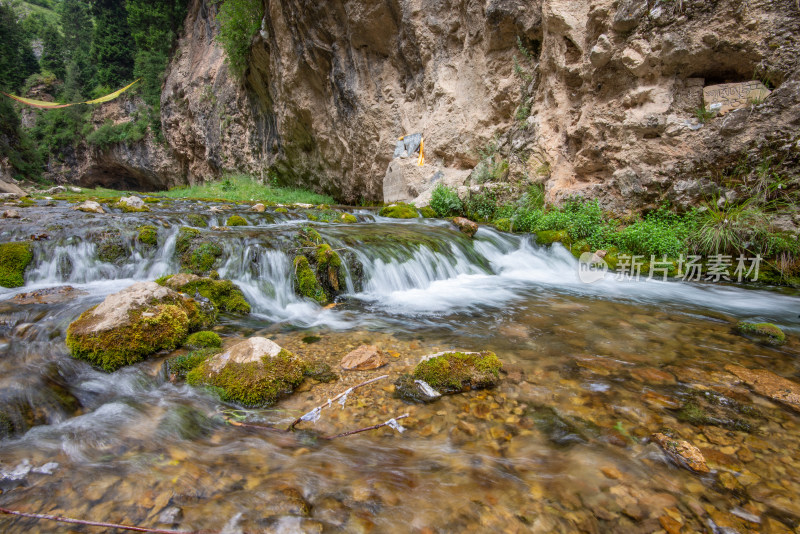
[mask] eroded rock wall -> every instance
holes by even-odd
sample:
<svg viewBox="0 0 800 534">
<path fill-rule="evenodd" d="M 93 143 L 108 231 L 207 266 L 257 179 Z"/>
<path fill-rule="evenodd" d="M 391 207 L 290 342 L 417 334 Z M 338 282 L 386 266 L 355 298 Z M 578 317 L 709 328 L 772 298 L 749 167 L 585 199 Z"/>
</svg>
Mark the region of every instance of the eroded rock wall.
<svg viewBox="0 0 800 534">
<path fill-rule="evenodd" d="M 795 0 L 545 0 L 433 1 L 411 0 L 266 0 L 262 29 L 252 41 L 250 67 L 242 83 L 230 77 L 222 50 L 214 43 L 216 7 L 206 0 L 192 0 L 179 50 L 170 66 L 162 97 L 162 122 L 169 145 L 189 181 L 214 176 L 227 169 L 264 175 L 332 194 L 341 201 L 381 200 L 383 182 L 396 138 L 405 133 L 424 132 L 426 161 L 434 167 L 468 171 L 479 162 L 479 150 L 493 139 L 512 164 L 512 175 L 545 181 L 549 198 L 556 201 L 572 194 L 601 198 L 606 205 L 620 211 L 644 207 L 665 198 L 681 203 L 696 202 L 716 186 L 708 174 L 770 142 L 783 148 L 782 161 L 792 161 L 800 147 L 793 145 L 800 123 L 800 75 L 798 71 L 800 14 Z M 696 120 L 704 85 L 752 80 L 754 76 L 768 81 L 775 90 L 765 102 L 701 124 Z M 526 95 L 529 99 L 529 118 L 514 117 Z M 515 75 L 515 56 L 525 69 L 525 77 Z M 518 40 L 532 55 L 529 63 L 518 50 Z"/>
</svg>

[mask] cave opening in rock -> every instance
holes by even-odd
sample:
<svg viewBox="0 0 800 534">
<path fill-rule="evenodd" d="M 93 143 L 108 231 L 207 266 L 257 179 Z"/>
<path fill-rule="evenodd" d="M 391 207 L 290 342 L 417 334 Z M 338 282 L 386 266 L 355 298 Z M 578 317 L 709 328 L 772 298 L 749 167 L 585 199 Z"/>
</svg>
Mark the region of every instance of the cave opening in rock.
<svg viewBox="0 0 800 534">
<path fill-rule="evenodd" d="M 109 163 L 107 164 L 96 164 L 87 169 L 79 179 L 78 185 L 88 188 L 100 187 L 119 190 L 142 191 L 140 192 L 157 191 L 167 189 L 165 179 L 154 172 L 145 170 L 132 168 L 124 165 Z"/>
</svg>

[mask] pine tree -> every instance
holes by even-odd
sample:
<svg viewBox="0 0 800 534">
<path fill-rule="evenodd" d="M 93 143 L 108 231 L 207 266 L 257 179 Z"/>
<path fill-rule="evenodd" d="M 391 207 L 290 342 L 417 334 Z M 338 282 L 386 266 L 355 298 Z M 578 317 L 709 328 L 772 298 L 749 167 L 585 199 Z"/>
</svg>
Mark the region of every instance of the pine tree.
<svg viewBox="0 0 800 534">
<path fill-rule="evenodd" d="M 43 48 L 40 63 L 43 70 L 49 71 L 56 75 L 56 77 L 63 80 L 65 75 L 65 67 L 63 38 L 56 27 L 52 24 L 48 24 L 43 31 Z"/>
<path fill-rule="evenodd" d="M 94 80 L 97 85 L 115 88 L 130 83 L 133 73 L 134 48 L 127 20 L 127 14 L 124 0 L 94 0 L 92 6 L 92 13 L 95 19 L 92 47 L 92 57 L 97 69 Z"/>
<path fill-rule="evenodd" d="M 59 10 L 62 30 L 64 35 L 64 45 L 67 70 L 72 69 L 72 74 L 79 87 L 83 89 L 89 85 L 94 74 L 95 69 L 91 59 L 93 28 L 89 4 L 82 0 L 63 0 Z"/>
</svg>

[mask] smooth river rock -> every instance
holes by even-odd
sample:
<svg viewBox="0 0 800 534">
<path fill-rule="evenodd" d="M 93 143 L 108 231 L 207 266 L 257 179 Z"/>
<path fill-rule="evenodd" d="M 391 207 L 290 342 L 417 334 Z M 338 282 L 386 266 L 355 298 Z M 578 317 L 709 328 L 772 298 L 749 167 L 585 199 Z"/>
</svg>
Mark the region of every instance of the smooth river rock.
<svg viewBox="0 0 800 534">
<path fill-rule="evenodd" d="M 346 370 L 371 370 L 379 368 L 387 364 L 388 360 L 383 353 L 377 346 L 371 345 L 362 345 L 357 348 L 346 355 L 341 362 L 341 366 Z"/>
</svg>

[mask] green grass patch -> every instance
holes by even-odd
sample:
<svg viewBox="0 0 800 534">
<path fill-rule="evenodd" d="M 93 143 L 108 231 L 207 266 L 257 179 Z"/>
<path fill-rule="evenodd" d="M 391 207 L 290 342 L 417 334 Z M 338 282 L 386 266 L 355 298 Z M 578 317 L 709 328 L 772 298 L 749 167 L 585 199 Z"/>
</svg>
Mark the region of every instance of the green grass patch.
<svg viewBox="0 0 800 534">
<path fill-rule="evenodd" d="M 157 196 L 176 199 L 195 199 L 206 200 L 215 199 L 240 202 L 254 202 L 258 201 L 285 204 L 301 203 L 318 205 L 336 203 L 332 197 L 300 189 L 277 187 L 261 183 L 247 175 L 232 175 L 223 180 L 213 181 L 194 186 L 184 186 L 172 189 L 166 192 L 155 193 L 151 196 Z"/>
</svg>

